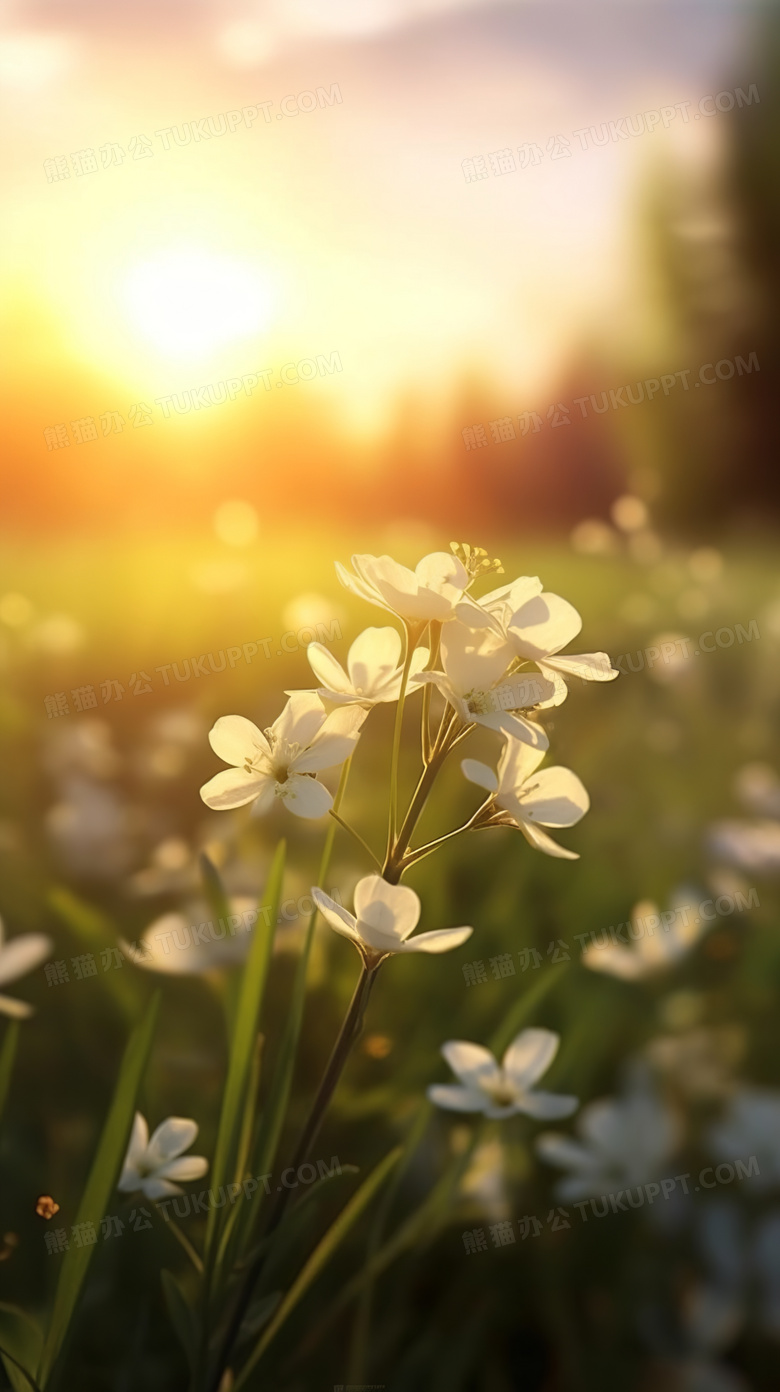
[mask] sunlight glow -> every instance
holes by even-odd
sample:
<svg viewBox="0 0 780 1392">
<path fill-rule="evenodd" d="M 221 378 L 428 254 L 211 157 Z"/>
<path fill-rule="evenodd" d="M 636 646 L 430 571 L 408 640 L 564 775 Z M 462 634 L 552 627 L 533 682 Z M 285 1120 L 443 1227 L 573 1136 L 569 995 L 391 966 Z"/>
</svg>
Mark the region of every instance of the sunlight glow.
<svg viewBox="0 0 780 1392">
<path fill-rule="evenodd" d="M 191 248 L 169 249 L 135 266 L 125 281 L 121 297 L 128 320 L 140 335 L 168 357 L 180 359 L 199 357 L 231 341 L 249 337 L 266 329 L 271 319 L 275 299 L 271 281 L 252 266 L 209 251 Z"/>
</svg>

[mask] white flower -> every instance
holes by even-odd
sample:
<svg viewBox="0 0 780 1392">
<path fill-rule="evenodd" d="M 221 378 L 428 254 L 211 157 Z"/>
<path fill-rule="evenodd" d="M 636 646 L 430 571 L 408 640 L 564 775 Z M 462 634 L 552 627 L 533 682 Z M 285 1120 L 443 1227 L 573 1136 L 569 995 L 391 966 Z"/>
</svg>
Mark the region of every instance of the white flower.
<svg viewBox="0 0 780 1392">
<path fill-rule="evenodd" d="M 542 751 L 548 748 L 548 740 L 542 726 L 517 713 L 520 709 L 536 706 L 554 696 L 554 685 L 535 673 L 505 675 L 513 656 L 506 642 L 490 632 L 476 633 L 459 622 L 448 624 L 442 631 L 441 646 L 442 671 L 415 673 L 416 681 L 434 683 L 465 724 L 476 723 L 516 738 Z"/>
<path fill-rule="evenodd" d="M 18 979 L 38 967 L 51 953 L 53 946 L 52 940 L 46 934 L 36 933 L 22 934 L 9 942 L 5 941 L 4 926 L 0 918 L 0 985 L 4 985 Z M 0 1013 L 15 1019 L 28 1018 L 33 1012 L 33 1007 L 27 1003 L 5 995 L 0 995 Z"/>
<path fill-rule="evenodd" d="M 119 1192 L 127 1193 L 142 1192 L 151 1202 L 184 1193 L 176 1181 L 185 1182 L 201 1178 L 208 1171 L 208 1161 L 203 1157 L 182 1155 L 194 1142 L 198 1133 L 198 1126 L 193 1120 L 171 1116 L 158 1126 L 150 1139 L 146 1120 L 141 1113 L 136 1112 L 127 1152 L 118 1185 Z"/>
<path fill-rule="evenodd" d="M 470 937 L 473 931 L 471 926 L 437 930 L 411 937 L 420 917 L 421 906 L 419 897 L 411 888 L 401 885 L 392 885 L 376 874 L 360 879 L 354 890 L 355 915 L 351 914 L 317 887 L 311 889 L 312 896 L 324 918 L 335 931 L 350 939 L 367 962 L 374 966 L 386 956 L 398 953 L 421 952 L 439 954 L 458 947 Z"/>
<path fill-rule="evenodd" d="M 413 623 L 422 623 L 432 620 L 443 622 L 457 617 L 477 628 L 490 623 L 489 617 L 470 596 L 465 593 L 471 581 L 468 571 L 458 558 L 446 552 L 435 552 L 423 558 L 413 571 L 387 556 L 352 555 L 353 574 L 337 562 L 336 569 L 341 584 L 352 593 Z"/>
<path fill-rule="evenodd" d="M 497 775 L 488 765 L 471 759 L 464 759 L 460 766 L 467 779 L 492 793 L 496 806 L 506 812 L 533 847 L 558 858 L 577 859 L 579 855 L 560 846 L 540 827 L 567 827 L 575 825 L 584 815 L 590 806 L 588 794 L 578 777 L 570 769 L 555 766 L 535 772 L 544 755 L 543 750 L 535 750 L 513 739 L 508 739 L 499 762 Z"/>
<path fill-rule="evenodd" d="M 589 1104 L 579 1115 L 577 1127 L 581 1140 L 557 1133 L 545 1133 L 537 1138 L 536 1149 L 543 1160 L 569 1171 L 568 1175 L 559 1181 L 555 1191 L 561 1199 L 575 1200 L 602 1195 L 639 1185 L 659 1177 L 677 1145 L 679 1133 L 676 1119 L 644 1082 L 622 1099 L 605 1099 Z"/>
<path fill-rule="evenodd" d="M 392 627 L 375 628 L 370 627 L 358 636 L 349 649 L 346 672 L 332 654 L 322 644 L 314 642 L 307 647 L 307 657 L 315 675 L 323 685 L 315 692 L 322 701 L 330 705 L 356 704 L 368 708 L 374 705 L 398 700 L 403 672 L 401 635 Z M 410 671 L 415 672 L 425 666 L 430 655 L 427 648 L 418 648 L 413 652 Z M 407 693 L 418 689 L 420 683 L 409 679 Z"/>
<path fill-rule="evenodd" d="M 557 1052 L 560 1040 L 556 1033 L 546 1029 L 532 1028 L 521 1031 L 507 1048 L 500 1066 L 489 1049 L 466 1041 L 449 1041 L 442 1046 L 441 1053 L 459 1080 L 459 1084 L 433 1084 L 427 1090 L 428 1099 L 436 1105 L 446 1109 L 464 1112 L 482 1112 L 487 1118 L 496 1119 L 524 1113 L 537 1119 L 557 1119 L 570 1115 L 579 1105 L 577 1097 L 532 1090 L 533 1086 L 548 1069 Z"/>
<path fill-rule="evenodd" d="M 613 680 L 620 673 L 612 666 L 608 655 L 602 652 L 561 655 L 561 650 L 581 631 L 582 619 L 576 609 L 561 597 L 552 593 L 543 593 L 541 583 L 536 577 L 523 577 L 510 585 L 480 600 L 499 621 L 516 655 L 536 663 L 543 675 L 556 685 L 556 696 L 553 704 L 560 704 L 567 694 L 565 676 L 574 676 L 586 680 L 603 682 Z M 512 612 L 508 612 L 510 604 L 517 605 Z"/>
<path fill-rule="evenodd" d="M 344 762 L 354 749 L 366 712 L 355 706 L 336 710 L 328 715 L 317 695 L 302 692 L 293 695 L 271 728 L 262 733 L 249 719 L 235 715 L 218 718 L 208 737 L 214 752 L 233 767 L 218 774 L 200 789 L 202 800 L 214 810 L 234 809 L 253 801 L 255 813 L 260 814 L 268 811 L 278 796 L 289 810 L 304 818 L 315 818 L 325 815 L 332 805 L 332 793 L 312 775 Z"/>
<path fill-rule="evenodd" d="M 758 1173 L 753 1181 L 756 1188 L 766 1189 L 780 1184 L 780 1092 L 762 1088 L 744 1087 L 732 1098 L 723 1118 L 709 1130 L 709 1143 L 713 1154 L 723 1161 L 733 1162 L 738 1158 L 748 1159 L 755 1154 L 758 1162 Z"/>
<path fill-rule="evenodd" d="M 124 955 L 136 965 L 146 970 L 173 975 L 199 975 L 241 964 L 248 953 L 258 915 L 256 898 L 238 897 L 229 899 L 230 915 L 227 922 L 215 919 L 205 903 L 194 902 L 186 913 L 169 912 L 154 920 L 144 931 L 138 944 L 132 944 L 120 939 L 120 946 Z"/>
<path fill-rule="evenodd" d="M 713 824 L 709 831 L 708 840 L 710 853 L 743 871 L 775 875 L 780 869 L 780 822 L 769 820 L 751 822 L 736 820 L 724 820 Z"/>
<path fill-rule="evenodd" d="M 688 954 L 710 926 L 700 917 L 693 917 L 694 905 L 687 901 L 673 906 L 674 918 L 667 922 L 668 914 L 662 917 L 656 904 L 648 900 L 637 903 L 631 911 L 631 929 L 632 945 L 623 946 L 617 943 L 606 943 L 603 947 L 591 942 L 583 952 L 583 963 L 589 969 L 606 973 L 627 981 L 636 981 L 670 969 Z"/>
</svg>

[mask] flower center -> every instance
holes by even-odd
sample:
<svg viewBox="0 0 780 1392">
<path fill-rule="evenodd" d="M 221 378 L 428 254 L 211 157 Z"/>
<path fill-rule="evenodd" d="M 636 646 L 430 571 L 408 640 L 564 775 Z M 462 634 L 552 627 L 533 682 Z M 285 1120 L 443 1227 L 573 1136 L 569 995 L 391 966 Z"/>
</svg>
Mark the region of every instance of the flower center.
<svg viewBox="0 0 780 1392">
<path fill-rule="evenodd" d="M 495 1082 L 482 1084 L 483 1090 L 489 1095 L 496 1105 L 501 1106 L 506 1106 L 510 1105 L 516 1101 L 516 1092 L 506 1080 L 501 1079 Z"/>
</svg>

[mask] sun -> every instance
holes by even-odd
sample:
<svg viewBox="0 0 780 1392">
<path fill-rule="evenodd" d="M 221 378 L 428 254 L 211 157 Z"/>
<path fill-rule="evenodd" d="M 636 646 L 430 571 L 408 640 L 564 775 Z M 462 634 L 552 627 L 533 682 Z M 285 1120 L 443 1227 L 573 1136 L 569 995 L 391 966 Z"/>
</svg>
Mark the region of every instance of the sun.
<svg viewBox="0 0 780 1392">
<path fill-rule="evenodd" d="M 271 322 L 275 305 L 274 285 L 271 278 L 249 264 L 206 250 L 194 248 L 171 248 L 133 266 L 123 282 L 120 298 L 128 322 L 137 334 L 166 357 L 182 359 L 203 357 L 226 344 L 264 331 Z"/>
</svg>

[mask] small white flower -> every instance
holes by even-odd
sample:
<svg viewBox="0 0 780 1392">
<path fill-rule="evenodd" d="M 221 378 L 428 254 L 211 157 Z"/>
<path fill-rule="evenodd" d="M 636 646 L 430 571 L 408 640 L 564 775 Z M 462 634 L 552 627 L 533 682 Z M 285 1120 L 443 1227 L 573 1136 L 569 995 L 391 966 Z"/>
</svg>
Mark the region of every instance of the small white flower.
<svg viewBox="0 0 780 1392">
<path fill-rule="evenodd" d="M 544 1133 L 537 1138 L 536 1147 L 542 1159 L 569 1172 L 557 1185 L 556 1192 L 561 1199 L 577 1200 L 633 1187 L 660 1177 L 680 1138 L 677 1121 L 642 1078 L 623 1099 L 602 1099 L 585 1107 L 578 1118 L 579 1141 L 558 1133 Z"/>
<path fill-rule="evenodd" d="M 522 708 L 531 708 L 549 700 L 554 694 L 554 685 L 536 673 L 517 673 L 505 675 L 513 656 L 506 642 L 491 632 L 476 632 L 460 623 L 454 621 L 443 629 L 441 639 L 442 671 L 415 673 L 417 681 L 434 683 L 465 724 L 476 723 L 514 737 L 542 751 L 548 748 L 548 739 L 542 727 L 519 713 Z"/>
<path fill-rule="evenodd" d="M 591 942 L 583 952 L 583 964 L 590 969 L 602 972 L 627 981 L 641 980 L 670 969 L 687 955 L 707 930 L 709 925 L 699 917 L 693 917 L 694 905 L 688 901 L 673 906 L 674 917 L 671 922 L 663 921 L 657 905 L 650 900 L 637 903 L 631 911 L 632 944 L 624 946 L 618 943 L 606 943 L 603 947 Z"/>
<path fill-rule="evenodd" d="M 290 811 L 303 818 L 317 818 L 326 814 L 332 805 L 332 794 L 312 775 L 343 763 L 354 750 L 366 712 L 355 706 L 338 709 L 328 714 L 317 695 L 302 692 L 293 695 L 271 728 L 262 733 L 249 719 L 235 715 L 218 718 L 208 737 L 214 752 L 232 767 L 217 774 L 200 791 L 203 801 L 214 810 L 234 809 L 253 801 L 255 814 L 267 813 L 278 796 Z"/>
<path fill-rule="evenodd" d="M 549 1120 L 569 1116 L 579 1105 L 578 1098 L 533 1089 L 534 1085 L 548 1069 L 557 1052 L 560 1040 L 559 1034 L 546 1029 L 532 1028 L 521 1031 L 507 1048 L 500 1066 L 490 1051 L 482 1046 L 464 1041 L 449 1041 L 442 1046 L 441 1053 L 459 1080 L 459 1084 L 433 1084 L 427 1090 L 428 1099 L 436 1105 L 446 1109 L 463 1112 L 481 1112 L 488 1118 L 497 1119 L 523 1113 L 535 1118 Z"/>
<path fill-rule="evenodd" d="M 536 772 L 545 752 L 510 738 L 507 742 L 498 765 L 497 775 L 488 765 L 469 759 L 462 760 L 461 767 L 467 779 L 491 793 L 497 807 L 506 812 L 533 847 L 555 857 L 577 859 L 579 855 L 560 846 L 540 827 L 567 827 L 575 825 L 584 815 L 590 806 L 588 794 L 578 777 L 568 768 L 556 766 Z"/>
<path fill-rule="evenodd" d="M 745 872 L 774 875 L 780 871 L 780 822 L 772 820 L 745 821 L 733 819 L 716 822 L 711 827 L 708 834 L 709 849 L 712 855 Z"/>
<path fill-rule="evenodd" d="M 182 1155 L 194 1142 L 198 1133 L 198 1127 L 194 1120 L 171 1116 L 158 1126 L 150 1139 L 146 1120 L 140 1112 L 136 1112 L 127 1152 L 118 1185 L 119 1191 L 125 1193 L 141 1192 L 152 1202 L 184 1193 L 176 1181 L 185 1182 L 201 1178 L 208 1171 L 208 1161 L 203 1157 Z"/>
<path fill-rule="evenodd" d="M 517 656 L 536 663 L 543 675 L 556 685 L 556 696 L 552 704 L 561 704 L 567 693 L 565 678 L 571 676 L 590 681 L 609 682 L 620 675 L 604 652 L 565 655 L 560 652 L 582 629 L 582 619 L 576 609 L 559 595 L 542 592 L 541 582 L 537 578 L 523 577 L 512 585 L 483 598 L 481 603 L 499 616 L 513 650 Z M 506 614 L 510 604 L 518 605 L 511 614 Z"/>
<path fill-rule="evenodd" d="M 401 635 L 392 627 L 375 628 L 371 626 L 358 636 L 349 649 L 346 671 L 323 644 L 312 642 L 307 649 L 307 657 L 315 675 L 322 684 L 315 693 L 328 705 L 358 705 L 368 708 L 377 704 L 395 701 L 399 698 L 403 671 Z M 413 654 L 410 671 L 416 672 L 425 666 L 430 655 L 427 648 L 417 648 Z M 418 689 L 419 682 L 409 679 L 407 693 Z"/>
<path fill-rule="evenodd" d="M 758 1087 L 743 1087 L 732 1098 L 722 1119 L 710 1129 L 708 1139 L 713 1155 L 724 1161 L 732 1162 L 737 1158 L 756 1156 L 758 1163 L 758 1173 L 752 1181 L 756 1189 L 774 1188 L 780 1185 L 780 1092 Z"/>
<path fill-rule="evenodd" d="M 154 920 L 144 931 L 138 944 L 132 944 L 120 938 L 120 946 L 125 956 L 141 969 L 172 975 L 200 975 L 241 964 L 249 951 L 257 919 L 257 898 L 238 897 L 229 899 L 230 917 L 227 922 L 216 920 L 206 903 L 193 902 L 186 913 L 169 912 Z"/>
<path fill-rule="evenodd" d="M 22 934 L 8 942 L 5 941 L 4 926 L 0 918 L 0 985 L 4 985 L 24 976 L 44 962 L 51 952 L 53 947 L 52 941 L 47 935 L 39 933 Z M 33 1012 L 33 1007 L 27 1003 L 5 995 L 0 995 L 0 1013 L 15 1019 L 28 1018 Z"/>
<path fill-rule="evenodd" d="M 466 592 L 472 579 L 462 562 L 450 553 L 436 552 L 423 558 L 413 571 L 387 556 L 352 555 L 353 574 L 337 562 L 336 569 L 341 584 L 352 593 L 413 623 L 422 623 L 432 620 L 444 622 L 457 616 L 477 628 L 488 625 L 491 619 Z"/>
<path fill-rule="evenodd" d="M 458 947 L 470 937 L 473 931 L 470 926 L 430 931 L 411 938 L 420 916 L 421 906 L 419 897 L 411 888 L 401 885 L 392 885 L 376 874 L 360 879 L 354 890 L 355 915 L 351 914 L 317 887 L 311 889 L 312 896 L 324 918 L 335 931 L 352 941 L 364 960 L 374 966 L 386 956 L 399 953 L 422 952 L 436 954 Z"/>
</svg>

